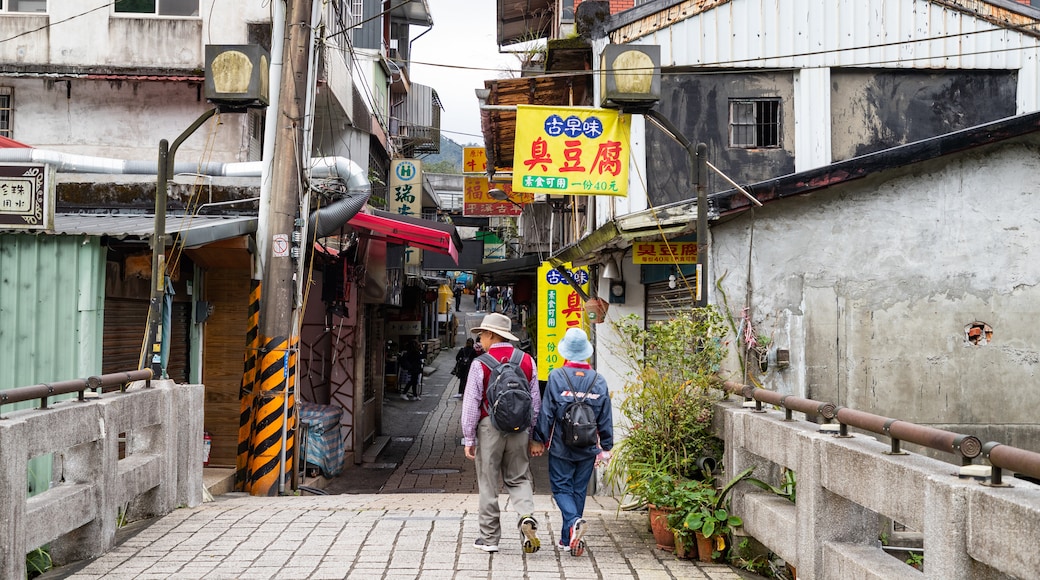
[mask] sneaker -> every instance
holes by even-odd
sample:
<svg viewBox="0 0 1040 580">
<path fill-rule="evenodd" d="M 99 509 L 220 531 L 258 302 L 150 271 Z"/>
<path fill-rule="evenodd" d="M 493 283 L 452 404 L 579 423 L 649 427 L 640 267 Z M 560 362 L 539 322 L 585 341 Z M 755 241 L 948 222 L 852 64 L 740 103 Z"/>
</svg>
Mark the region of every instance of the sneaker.
<svg viewBox="0 0 1040 580">
<path fill-rule="evenodd" d="M 569 545 L 564 543 L 561 539 L 556 544 L 557 551 L 558 550 L 567 550 L 569 549 Z"/>
<path fill-rule="evenodd" d="M 587 530 L 587 522 L 583 519 L 579 518 L 572 526 L 571 529 L 570 552 L 572 556 L 579 556 L 583 555 L 586 545 L 582 538 Z"/>
<path fill-rule="evenodd" d="M 403 394 L 400 398 L 404 401 L 408 401 L 412 400 L 411 395 L 407 394 Z"/>
<path fill-rule="evenodd" d="M 499 547 L 496 545 L 484 540 L 483 538 L 477 538 L 473 544 L 474 548 L 490 553 L 495 553 L 499 551 Z"/>
<path fill-rule="evenodd" d="M 522 535 L 522 549 L 524 553 L 532 553 L 537 552 L 540 548 L 540 541 L 536 534 L 537 528 L 537 522 L 533 517 L 529 516 L 522 517 L 518 526 Z"/>
</svg>

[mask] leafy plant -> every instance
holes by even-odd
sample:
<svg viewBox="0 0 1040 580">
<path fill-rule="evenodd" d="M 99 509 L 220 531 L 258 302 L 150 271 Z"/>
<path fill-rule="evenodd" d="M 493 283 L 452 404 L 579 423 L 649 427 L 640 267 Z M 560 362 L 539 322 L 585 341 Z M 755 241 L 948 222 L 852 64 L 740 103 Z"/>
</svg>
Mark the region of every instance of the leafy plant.
<svg viewBox="0 0 1040 580">
<path fill-rule="evenodd" d="M 769 491 L 794 503 L 796 502 L 796 477 L 793 471 L 785 468 L 780 486 L 773 486 L 761 480 L 754 478 L 748 478 L 749 482 L 764 490 Z"/>
<path fill-rule="evenodd" d="M 34 578 L 53 568 L 53 564 L 48 547 L 44 546 L 33 550 L 26 555 L 26 566 L 28 578 Z"/>
<path fill-rule="evenodd" d="M 920 553 L 912 552 L 908 554 L 905 563 L 915 568 L 915 569 L 922 570 L 924 565 L 924 555 Z"/>
<path fill-rule="evenodd" d="M 614 484 L 625 481 L 625 491 L 639 498 L 640 479 L 647 465 L 664 471 L 680 480 L 698 478 L 697 460 L 703 457 L 720 458 L 723 443 L 711 433 L 714 403 L 721 399 L 721 392 L 712 388 L 724 354 L 721 338 L 724 331 L 721 318 L 714 306 L 675 312 L 668 321 L 650 323 L 644 329 L 641 319 L 632 314 L 613 322 L 634 377 L 624 387 L 624 396 L 617 408 L 632 424 L 625 436 L 614 446 L 613 459 L 606 475 Z"/>
<path fill-rule="evenodd" d="M 742 525 L 742 520 L 738 516 L 730 515 L 726 507 L 726 497 L 736 484 L 749 478 L 755 467 L 749 467 L 741 472 L 717 491 L 713 485 L 708 484 L 706 488 L 708 492 L 703 493 L 698 504 L 684 516 L 682 527 L 693 532 L 700 531 L 705 537 L 728 534 L 731 528 Z"/>
</svg>

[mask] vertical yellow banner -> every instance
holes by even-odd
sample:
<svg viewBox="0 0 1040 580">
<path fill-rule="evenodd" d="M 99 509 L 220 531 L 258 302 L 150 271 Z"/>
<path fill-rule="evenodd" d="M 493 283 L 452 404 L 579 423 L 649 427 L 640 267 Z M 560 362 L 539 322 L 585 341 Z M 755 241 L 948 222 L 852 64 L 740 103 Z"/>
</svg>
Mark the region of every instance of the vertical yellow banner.
<svg viewBox="0 0 1040 580">
<path fill-rule="evenodd" d="M 562 275 L 548 262 L 543 262 L 538 268 L 538 291 L 537 302 L 538 324 L 538 354 L 537 363 L 539 380 L 547 380 L 549 373 L 554 369 L 562 366 L 565 362 L 556 351 L 556 343 L 563 338 L 567 329 L 574 327 L 586 328 L 582 298 L 564 279 Z M 563 265 L 582 289 L 588 292 L 589 275 L 586 266 L 572 269 L 570 263 Z"/>
<path fill-rule="evenodd" d="M 391 212 L 396 214 L 417 217 L 421 217 L 422 205 L 422 161 L 417 159 L 395 159 L 391 161 L 390 182 L 388 205 Z M 421 265 L 421 249 L 408 247 L 405 250 L 405 264 L 413 266 Z"/>
</svg>

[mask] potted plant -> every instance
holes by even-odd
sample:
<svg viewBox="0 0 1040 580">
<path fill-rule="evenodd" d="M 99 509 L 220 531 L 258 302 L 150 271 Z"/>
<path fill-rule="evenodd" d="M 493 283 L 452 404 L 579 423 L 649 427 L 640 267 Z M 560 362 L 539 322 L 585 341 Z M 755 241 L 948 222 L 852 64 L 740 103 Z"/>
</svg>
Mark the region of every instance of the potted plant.
<svg viewBox="0 0 1040 580">
<path fill-rule="evenodd" d="M 703 490 L 697 494 L 695 503 L 683 516 L 681 526 L 685 533 L 693 533 L 697 540 L 699 559 L 705 562 L 713 561 L 725 547 L 725 537 L 730 533 L 731 528 L 742 525 L 741 518 L 730 514 L 727 509 L 726 498 L 736 484 L 744 480 L 750 480 L 754 467 L 749 467 L 741 472 L 722 487 L 716 488 L 713 481 L 706 482 Z"/>
<path fill-rule="evenodd" d="M 668 525 L 674 536 L 676 556 L 680 558 L 696 557 L 697 553 L 697 547 L 695 531 L 685 526 L 685 521 L 688 515 L 698 510 L 703 505 L 711 501 L 716 492 L 709 482 L 698 480 L 685 480 L 675 486 L 670 498 L 674 511 L 668 515 Z"/>
<path fill-rule="evenodd" d="M 647 463 L 633 464 L 628 475 L 628 492 L 648 508 L 650 530 L 654 536 L 659 549 L 672 550 L 674 546 L 674 536 L 668 521 L 669 517 L 674 511 L 673 501 L 672 497 L 677 483 L 677 478 L 661 466 Z"/>
<path fill-rule="evenodd" d="M 696 479 L 699 475 L 698 460 L 707 456 L 717 460 L 721 457 L 722 442 L 711 433 L 713 405 L 722 398 L 722 392 L 714 388 L 717 372 L 725 353 L 721 338 L 724 333 L 723 320 L 713 306 L 677 312 L 668 321 L 648 323 L 645 328 L 636 315 L 628 315 L 613 323 L 632 372 L 632 379 L 624 385 L 624 394 L 617 409 L 630 426 L 615 445 L 608 477 L 615 483 L 633 483 L 633 469 L 640 464 L 654 465 L 681 479 Z"/>
<path fill-rule="evenodd" d="M 663 519 L 657 511 L 674 508 L 670 494 L 679 483 L 701 477 L 700 468 L 706 456 L 714 463 L 721 457 L 722 443 L 712 432 L 713 405 L 722 398 L 722 392 L 715 388 L 717 372 L 725 354 L 722 338 L 724 331 L 722 318 L 713 306 L 676 312 L 668 320 L 644 324 L 636 315 L 624 316 L 612 323 L 632 373 L 616 410 L 627 424 L 627 429 L 620 430 L 606 474 L 607 480 L 632 499 L 621 507 L 653 506 L 655 518 L 651 517 L 651 524 Z M 672 542 L 667 530 L 659 532 L 658 545 L 666 547 Z"/>
</svg>

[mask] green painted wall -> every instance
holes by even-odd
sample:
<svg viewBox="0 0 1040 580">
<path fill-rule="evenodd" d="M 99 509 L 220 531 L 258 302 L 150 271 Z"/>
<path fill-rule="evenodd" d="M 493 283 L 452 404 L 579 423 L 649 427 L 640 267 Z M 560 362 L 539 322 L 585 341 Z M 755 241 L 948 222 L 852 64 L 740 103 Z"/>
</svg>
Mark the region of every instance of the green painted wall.
<svg viewBox="0 0 1040 580">
<path fill-rule="evenodd" d="M 85 377 L 100 373 L 102 356 L 105 251 L 98 238 L 28 234 L 0 234 L 0 390 Z M 30 494 L 47 489 L 51 475 L 51 460 L 49 456 L 30 461 Z M 0 414 L 38 406 L 38 402 L 26 402 L 0 407 Z"/>
</svg>

